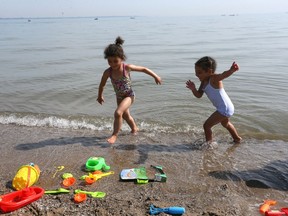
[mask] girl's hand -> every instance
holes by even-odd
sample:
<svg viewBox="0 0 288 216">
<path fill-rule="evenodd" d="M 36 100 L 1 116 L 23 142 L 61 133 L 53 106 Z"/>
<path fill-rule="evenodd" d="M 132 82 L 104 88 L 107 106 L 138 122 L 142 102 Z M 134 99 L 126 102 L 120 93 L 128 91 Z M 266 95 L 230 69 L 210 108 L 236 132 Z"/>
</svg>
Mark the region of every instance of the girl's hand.
<svg viewBox="0 0 288 216">
<path fill-rule="evenodd" d="M 104 98 L 102 97 L 98 97 L 96 100 L 102 105 L 103 101 L 104 103 Z"/>
<path fill-rule="evenodd" d="M 161 77 L 157 76 L 156 75 L 155 80 L 156 84 L 160 84 L 161 85 L 162 84 L 162 80 Z"/>
<path fill-rule="evenodd" d="M 235 62 L 233 62 L 231 68 L 230 66 L 230 71 L 233 72 L 240 70 L 239 69 L 239 65 Z"/>
<path fill-rule="evenodd" d="M 190 80 L 189 79 L 186 83 L 186 87 L 191 90 L 192 90 L 192 91 L 196 89 L 195 84 L 195 83 Z"/>
</svg>

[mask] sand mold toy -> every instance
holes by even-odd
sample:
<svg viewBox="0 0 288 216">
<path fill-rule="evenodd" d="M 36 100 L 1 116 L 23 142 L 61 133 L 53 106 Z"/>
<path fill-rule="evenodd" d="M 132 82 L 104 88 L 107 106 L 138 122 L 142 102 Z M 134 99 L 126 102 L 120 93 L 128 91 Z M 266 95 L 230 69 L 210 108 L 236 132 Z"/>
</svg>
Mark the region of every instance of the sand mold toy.
<svg viewBox="0 0 288 216">
<path fill-rule="evenodd" d="M 85 165 L 86 165 L 86 169 L 89 171 L 93 171 L 100 170 L 106 171 L 110 170 L 110 166 L 106 165 L 105 159 L 102 157 L 90 157 L 87 161 Z"/>
<path fill-rule="evenodd" d="M 73 186 L 76 182 L 76 178 L 72 177 L 67 177 L 69 178 L 65 178 L 62 182 L 62 185 L 65 187 L 69 187 Z"/>
<path fill-rule="evenodd" d="M 31 164 L 21 166 L 18 170 L 14 178 L 13 177 L 12 185 L 15 190 L 21 190 L 23 189 L 31 186 L 37 182 L 39 178 L 40 174 L 40 170 L 38 166 L 36 164 L 30 163 Z"/>
<path fill-rule="evenodd" d="M 84 193 L 76 193 L 74 196 L 74 200 L 76 203 L 80 203 L 86 200 L 87 199 L 87 195 Z"/>
<path fill-rule="evenodd" d="M 41 198 L 44 193 L 44 189 L 43 189 L 39 187 L 33 187 L 35 186 L 31 187 L 16 191 L 6 194 L 0 196 L 0 208 L 3 213 L 4 211 L 4 213 L 13 211 L 25 206 Z"/>
</svg>

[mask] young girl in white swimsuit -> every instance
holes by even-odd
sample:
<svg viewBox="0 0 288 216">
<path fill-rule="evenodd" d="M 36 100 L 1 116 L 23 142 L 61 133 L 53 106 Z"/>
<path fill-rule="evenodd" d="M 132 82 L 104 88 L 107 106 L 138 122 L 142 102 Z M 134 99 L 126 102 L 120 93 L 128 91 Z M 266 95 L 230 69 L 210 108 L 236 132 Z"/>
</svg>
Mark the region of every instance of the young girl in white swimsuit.
<svg viewBox="0 0 288 216">
<path fill-rule="evenodd" d="M 235 143 L 239 143 L 242 139 L 238 134 L 234 125 L 230 122 L 229 118 L 233 115 L 234 111 L 234 106 L 226 92 L 225 92 L 222 80 L 230 76 L 235 72 L 239 70 L 239 66 L 234 62 L 233 63 L 229 70 L 225 71 L 220 74 L 215 74 L 216 66 L 216 61 L 212 58 L 207 56 L 198 60 L 195 64 L 195 71 L 197 76 L 201 82 L 199 89 L 197 90 L 194 83 L 190 79 L 186 83 L 186 87 L 190 89 L 195 97 L 201 98 L 204 92 L 216 108 L 216 110 L 205 122 L 203 126 L 204 127 L 205 137 L 207 142 L 212 142 L 212 127 L 219 123 L 228 130 L 232 137 Z"/>
<path fill-rule="evenodd" d="M 161 84 L 161 78 L 155 73 L 151 70 L 145 67 L 128 64 L 124 64 L 126 57 L 123 50 L 122 45 L 124 42 L 123 38 L 117 37 L 115 43 L 107 46 L 104 51 L 105 59 L 107 59 L 110 67 L 104 71 L 99 87 L 97 101 L 102 105 L 104 101 L 103 92 L 108 78 L 110 78 L 116 94 L 117 108 L 114 113 L 114 127 L 112 135 L 106 140 L 111 144 L 115 143 L 117 139 L 118 134 L 122 126 L 122 118 L 126 121 L 131 129 L 131 133 L 136 134 L 138 129 L 133 118 L 130 114 L 129 109 L 133 102 L 135 98 L 135 94 L 132 89 L 131 85 L 130 72 L 134 71 L 143 72 L 151 76 L 155 79 L 156 84 Z"/>
</svg>

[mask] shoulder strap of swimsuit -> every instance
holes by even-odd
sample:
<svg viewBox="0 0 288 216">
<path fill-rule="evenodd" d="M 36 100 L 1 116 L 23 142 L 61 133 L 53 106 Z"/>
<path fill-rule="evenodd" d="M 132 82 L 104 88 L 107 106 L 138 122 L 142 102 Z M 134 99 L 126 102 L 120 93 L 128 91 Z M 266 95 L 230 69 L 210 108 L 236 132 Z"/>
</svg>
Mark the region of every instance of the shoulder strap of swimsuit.
<svg viewBox="0 0 288 216">
<path fill-rule="evenodd" d="M 112 80 L 112 68 L 110 66 L 109 71 L 109 76 Z"/>
<path fill-rule="evenodd" d="M 125 75 L 127 75 L 125 67 L 125 64 L 123 62 L 123 76 L 126 77 L 128 77 Z"/>
</svg>

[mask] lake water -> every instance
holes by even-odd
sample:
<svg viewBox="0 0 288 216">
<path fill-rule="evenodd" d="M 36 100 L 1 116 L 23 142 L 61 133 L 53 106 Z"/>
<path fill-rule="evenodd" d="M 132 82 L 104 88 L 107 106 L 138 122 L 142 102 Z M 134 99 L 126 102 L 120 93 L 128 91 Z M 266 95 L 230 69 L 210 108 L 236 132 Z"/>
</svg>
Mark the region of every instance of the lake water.
<svg viewBox="0 0 288 216">
<path fill-rule="evenodd" d="M 202 124 L 215 109 L 205 96 L 200 99 L 195 98 L 186 87 L 185 83 L 189 78 L 199 86 L 199 81 L 195 75 L 194 68 L 195 61 L 206 54 L 216 58 L 219 73 L 229 68 L 234 60 L 239 64 L 240 70 L 224 81 L 224 86 L 235 107 L 235 113 L 231 119 L 244 141 L 238 148 L 233 160 L 229 158 L 230 167 L 223 167 L 234 170 L 230 171 L 243 180 L 260 182 L 273 189 L 280 184 L 280 196 L 284 196 L 288 183 L 287 169 L 288 119 L 287 81 L 288 37 L 287 14 L 269 14 L 263 15 L 212 16 L 202 17 L 137 17 L 133 19 L 126 17 L 75 18 L 33 19 L 0 19 L 0 65 L 0 125 L 11 125 L 17 136 L 19 126 L 29 126 L 36 132 L 44 127 L 48 130 L 65 129 L 78 131 L 85 130 L 108 136 L 112 133 L 113 115 L 116 106 L 113 88 L 109 80 L 104 91 L 105 103 L 101 106 L 96 101 L 99 84 L 103 71 L 109 66 L 103 56 L 104 48 L 119 35 L 125 40 L 124 49 L 128 58 L 125 62 L 148 67 L 164 79 L 161 86 L 155 84 L 153 78 L 141 73 L 132 73 L 132 84 L 137 96 L 131 108 L 131 112 L 140 130 L 138 138 L 133 138 L 135 144 L 139 144 L 140 152 L 146 152 L 140 143 L 163 144 L 156 152 L 163 150 L 168 146 L 183 144 L 182 152 L 190 145 L 204 139 Z M 216 160 L 223 151 L 231 147 L 231 139 L 227 131 L 220 126 L 214 126 L 213 133 L 219 147 L 211 160 Z M 118 140 L 120 144 L 132 142 L 128 126 L 124 123 L 122 135 Z M 260 167 L 266 171 L 256 175 L 247 174 L 247 170 L 254 170 Z M 275 176 L 275 169 L 282 178 L 269 180 L 269 176 Z M 207 170 L 211 175 L 216 174 L 208 166 Z M 147 152 L 153 152 L 153 146 Z M 0 136 L 6 136 L 3 131 Z M 253 158 L 254 165 L 250 165 Z"/>
</svg>

